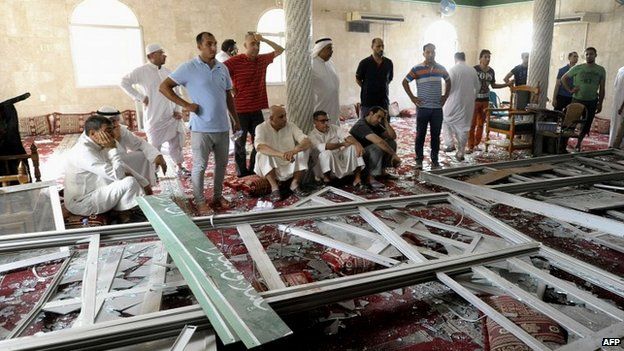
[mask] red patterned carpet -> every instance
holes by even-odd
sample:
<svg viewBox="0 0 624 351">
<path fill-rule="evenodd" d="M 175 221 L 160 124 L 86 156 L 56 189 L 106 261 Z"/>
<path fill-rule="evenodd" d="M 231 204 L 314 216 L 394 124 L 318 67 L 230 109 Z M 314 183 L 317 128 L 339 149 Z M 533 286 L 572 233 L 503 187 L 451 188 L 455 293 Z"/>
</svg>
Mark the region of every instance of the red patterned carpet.
<svg viewBox="0 0 624 351">
<path fill-rule="evenodd" d="M 296 334 L 265 349 L 340 350 L 478 350 L 492 347 L 486 328 L 486 323 L 478 311 L 443 285 L 432 282 L 365 297 L 344 304 L 327 306 L 287 320 Z M 504 206 L 493 206 L 490 213 L 531 237 L 575 257 L 618 275 L 624 275 L 624 261 L 619 253 L 571 235 L 562 235 L 546 218 Z M 322 279 L 318 269 L 313 269 L 309 264 L 318 260 L 327 250 L 322 246 L 281 234 L 273 225 L 255 229 L 259 238 L 286 281 L 291 285 Z M 404 163 L 396 170 L 399 180 L 386 182 L 386 187 L 372 192 L 359 192 L 358 195 L 371 198 L 418 194 L 444 190 L 419 181 L 414 171 L 414 118 L 401 118 L 393 121 L 398 136 L 399 153 Z M 25 270 L 6 275 L 0 285 L 0 311 L 0 324 L 10 330 L 15 321 L 11 314 L 22 313 L 32 306 L 42 288 L 37 286 L 19 296 L 14 295 L 21 279 L 38 284 Z M 258 288 L 262 288 L 242 241 L 234 230 L 208 231 L 207 235 Z M 70 142 L 68 135 L 50 138 L 36 137 L 41 156 L 44 179 L 60 173 L 63 150 Z M 456 162 L 451 154 L 440 153 L 440 162 L 444 168 L 508 160 L 506 150 L 494 148 L 488 153 L 479 151 L 467 156 L 464 162 Z M 188 200 L 191 194 L 189 180 L 171 178 L 163 178 L 156 191 L 170 194 L 190 213 L 193 209 Z M 247 212 L 254 208 L 258 199 L 227 186 L 224 194 L 233 201 L 233 212 Z M 440 208 L 421 213 L 423 217 L 457 224 L 456 214 Z M 69 316 L 53 321 L 42 319 L 28 332 L 56 329 L 73 319 Z M 593 134 L 584 142 L 584 151 L 606 148 L 607 136 Z M 163 303 L 166 308 L 190 303 L 188 290 L 166 297 Z M 598 288 L 589 288 L 601 297 L 612 299 L 624 308 L 624 301 Z M 226 181 L 232 183 L 236 181 L 233 159 L 231 156 Z M 295 195 L 274 205 L 279 208 L 298 201 Z M 185 153 L 186 168 L 191 168 L 190 149 L 187 142 Z M 208 172 L 206 195 L 210 197 L 212 172 Z M 529 158 L 527 151 L 516 151 L 514 158 Z M 45 268 L 46 275 L 57 267 L 50 265 Z M 337 185 L 347 191 L 353 191 L 350 185 Z M 475 225 L 468 221 L 461 226 Z M 429 167 L 425 158 L 425 170 Z M 426 146 L 425 155 L 430 152 Z"/>
</svg>

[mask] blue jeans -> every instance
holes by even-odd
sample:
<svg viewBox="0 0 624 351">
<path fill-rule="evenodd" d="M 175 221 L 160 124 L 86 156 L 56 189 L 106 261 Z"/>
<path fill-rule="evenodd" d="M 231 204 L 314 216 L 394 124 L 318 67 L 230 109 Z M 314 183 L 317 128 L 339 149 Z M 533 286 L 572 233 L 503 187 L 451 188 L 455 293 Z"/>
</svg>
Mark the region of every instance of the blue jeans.
<svg viewBox="0 0 624 351">
<path fill-rule="evenodd" d="M 438 156 L 440 144 L 440 135 L 443 118 L 443 113 L 441 108 L 417 108 L 416 127 L 416 133 L 415 146 L 416 160 L 421 162 L 424 158 L 423 151 L 427 130 L 427 126 L 430 125 L 431 143 L 431 162 L 438 162 Z"/>
</svg>

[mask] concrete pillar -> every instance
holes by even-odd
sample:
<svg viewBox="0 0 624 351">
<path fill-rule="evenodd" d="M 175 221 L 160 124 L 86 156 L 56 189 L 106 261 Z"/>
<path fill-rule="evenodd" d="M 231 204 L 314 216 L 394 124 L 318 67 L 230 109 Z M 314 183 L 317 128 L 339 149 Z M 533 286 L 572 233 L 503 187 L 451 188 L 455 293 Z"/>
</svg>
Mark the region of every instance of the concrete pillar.
<svg viewBox="0 0 624 351">
<path fill-rule="evenodd" d="M 288 119 L 299 126 L 305 133 L 309 132 L 313 127 L 312 118 L 313 108 L 312 83 L 310 50 L 311 46 L 312 34 L 311 20 L 312 12 L 312 0 L 287 0 L 283 2 L 286 20 L 286 50 L 287 58 L 286 62 L 287 92 L 287 105 Z"/>
<path fill-rule="evenodd" d="M 528 76 L 527 84 L 531 86 L 536 86 L 539 84 L 541 91 L 538 103 L 543 109 L 546 105 L 548 90 L 549 71 L 552 45 L 554 24 L 556 5 L 556 0 L 534 0 L 533 5 L 533 44 L 529 59 Z"/>
</svg>

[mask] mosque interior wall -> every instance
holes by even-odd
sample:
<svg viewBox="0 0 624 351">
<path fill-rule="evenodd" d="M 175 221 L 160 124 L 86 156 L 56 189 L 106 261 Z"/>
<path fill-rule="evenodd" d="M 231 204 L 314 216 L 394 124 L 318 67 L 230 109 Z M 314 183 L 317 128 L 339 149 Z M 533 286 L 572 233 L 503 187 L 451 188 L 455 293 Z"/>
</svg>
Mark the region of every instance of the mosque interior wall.
<svg viewBox="0 0 624 351">
<path fill-rule="evenodd" d="M 17 105 L 20 115 L 27 116 L 53 112 L 65 113 L 91 111 L 102 105 L 114 105 L 121 109 L 135 109 L 134 103 L 117 86 L 93 88 L 76 88 L 70 48 L 69 20 L 74 8 L 81 0 L 0 0 L 0 50 L 3 54 L 0 76 L 4 78 L 0 90 L 0 97 L 7 98 L 29 91 L 34 96 Z M 359 102 L 359 89 L 354 78 L 358 62 L 370 53 L 370 42 L 373 37 L 385 38 L 385 53 L 394 63 L 395 76 L 390 88 L 390 101 L 398 101 L 401 108 L 409 107 L 410 103 L 401 86 L 402 79 L 412 66 L 422 60 L 422 47 L 430 24 L 441 19 L 437 4 L 404 1 L 348 0 L 314 0 L 313 5 L 313 38 L 331 36 L 334 42 L 334 59 L 341 82 L 341 104 Z M 168 55 L 167 66 L 172 69 L 196 55 L 195 35 L 202 30 L 213 32 L 219 41 L 233 37 L 241 46 L 245 32 L 255 29 L 259 18 L 266 11 L 277 6 L 274 0 L 197 0 L 159 1 L 123 0 L 135 13 L 141 25 L 144 43 L 158 42 L 165 47 Z M 520 53 L 530 48 L 530 25 L 532 17 L 532 2 L 486 8 L 458 7 L 454 15 L 443 19 L 453 25 L 457 34 L 457 50 L 466 52 L 468 64 L 477 64 L 479 50 L 486 47 L 492 51 L 492 65 L 500 81 L 509 70 L 520 61 Z M 551 62 L 550 97 L 557 68 L 565 64 L 567 51 L 575 50 L 582 54 L 583 46 L 595 46 L 598 50 L 598 63 L 605 66 L 607 73 L 607 93 L 605 109 L 611 106 L 612 94 L 610 90 L 614 74 L 624 61 L 624 41 L 620 39 L 624 28 L 624 8 L 609 0 L 588 1 L 580 0 L 566 0 L 557 4 L 557 13 L 568 14 L 577 11 L 602 12 L 601 23 L 559 25 L 555 27 Z M 406 19 L 404 23 L 385 25 L 372 23 L 370 33 L 351 33 L 347 31 L 345 12 L 360 11 L 403 15 Z M 268 86 L 270 104 L 286 104 L 286 87 L 282 84 Z M 506 92 L 501 90 L 501 97 L 506 99 Z"/>
</svg>

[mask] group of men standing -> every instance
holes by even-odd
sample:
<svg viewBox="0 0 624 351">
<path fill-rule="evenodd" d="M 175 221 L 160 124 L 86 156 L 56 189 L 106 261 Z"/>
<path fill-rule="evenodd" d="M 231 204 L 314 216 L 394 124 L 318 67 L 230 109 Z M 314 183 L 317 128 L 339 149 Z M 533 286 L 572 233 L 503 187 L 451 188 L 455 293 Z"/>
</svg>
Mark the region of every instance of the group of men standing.
<svg viewBox="0 0 624 351">
<path fill-rule="evenodd" d="M 313 169 L 319 179 L 325 182 L 351 174 L 355 175 L 354 185 L 362 186 L 361 171 L 365 168 L 364 155 L 366 150 L 359 141 L 336 126 L 328 124 L 329 118 L 338 118 L 338 99 L 324 106 L 330 113 L 320 110 L 314 114 L 315 128 L 309 138 L 294 124 L 287 121 L 285 108 L 272 105 L 269 118 L 265 121 L 262 110 L 268 107 L 265 79 L 267 66 L 284 51 L 282 47 L 256 33 L 250 32 L 245 36 L 245 53 L 237 55 L 236 42 L 226 39 L 218 56 L 226 62 L 217 61 L 217 40 L 211 33 L 203 32 L 195 37 L 199 56 L 182 64 L 173 73 L 164 67 L 167 57 L 162 47 L 154 43 L 146 48 L 147 63 L 122 78 L 121 87 L 132 98 L 143 104 L 147 142 L 135 136 L 120 124 L 121 113 L 113 107 L 102 108 L 86 122 L 85 130 L 68 161 L 66 176 L 67 209 L 76 214 L 89 215 L 106 212 L 112 209 L 123 211 L 136 208 L 136 196 L 151 194 L 151 187 L 155 182 L 155 167 L 160 166 L 166 173 L 166 164 L 161 153 L 163 143 L 176 165 L 176 174 L 181 177 L 191 176 L 194 197 L 198 213 L 206 214 L 212 209 L 227 209 L 231 205 L 222 195 L 224 178 L 227 164 L 230 131 L 238 132 L 235 155 L 237 175 L 241 177 L 254 173 L 267 179 L 272 187 L 271 199 L 276 201 L 282 198 L 277 182 L 292 178 L 290 189 L 297 197 L 305 195 L 300 186 L 303 172 L 307 170 L 310 154 L 314 158 Z M 190 113 L 191 144 L 193 160 L 192 173 L 183 167 L 182 146 L 184 142 L 183 109 Z M 215 158 L 213 196 L 209 204 L 204 197 L 204 179 L 208 158 L 212 152 Z M 373 126 L 387 125 L 387 117 L 384 108 L 371 111 Z M 318 47 L 326 51 L 319 56 L 327 61 L 331 55 L 331 46 L 324 44 Z M 251 156 L 247 164 L 246 146 L 247 134 L 252 135 Z M 274 49 L 271 53 L 259 54 L 260 42 L 265 42 Z M 185 86 L 190 102 L 181 96 L 176 86 Z M 386 149 L 392 152 L 396 163 L 398 159 L 394 151 L 381 140 Z M 328 74 L 335 73 L 330 66 L 325 66 Z M 338 93 L 338 87 L 331 93 Z"/>
<path fill-rule="evenodd" d="M 265 81 L 267 68 L 285 49 L 254 31 L 245 35 L 244 52 L 240 55 L 234 39 L 225 40 L 217 54 L 217 41 L 213 33 L 203 32 L 196 36 L 198 56 L 182 64 L 173 73 L 165 68 L 166 54 L 161 46 L 153 44 L 145 48 L 148 62 L 122 78 L 121 87 L 126 93 L 144 106 L 147 143 L 120 125 L 120 112 L 113 108 L 103 108 L 86 122 L 84 133 L 73 151 L 88 156 L 71 158 L 67 173 L 66 194 L 68 209 L 75 214 L 89 215 L 115 209 L 122 211 L 135 207 L 134 197 L 151 192 L 156 167 L 167 168 L 161 153 L 162 145 L 175 163 L 177 176 L 191 178 L 196 207 L 202 215 L 214 209 L 229 209 L 230 203 L 222 194 L 231 134 L 235 134 L 235 156 L 237 177 L 256 174 L 267 179 L 271 186 L 271 201 L 281 200 L 279 182 L 291 179 L 290 192 L 300 197 L 306 194 L 300 189 L 304 173 L 311 167 L 316 180 L 326 183 L 352 174 L 354 189 L 382 187 L 381 180 L 393 177 L 385 169 L 402 163 L 396 152 L 396 135 L 387 112 L 389 105 L 389 84 L 393 78 L 393 62 L 384 55 L 384 42 L 380 37 L 371 41 L 372 54 L 359 62 L 355 78 L 361 89 L 360 118 L 348 133 L 339 126 L 339 100 L 340 82 L 332 60 L 333 46 L 330 38 L 318 39 L 312 51 L 312 77 L 315 111 L 313 115 L 314 129 L 307 135 L 287 118 L 287 111 L 281 106 L 271 106 L 269 118 L 265 120 L 262 110 L 269 107 Z M 529 54 L 522 54 L 523 61 L 505 77 L 505 84 L 496 84 L 494 70 L 489 66 L 491 53 L 487 50 L 481 50 L 478 66 L 466 66 L 464 53 L 455 53 L 456 65 L 448 71 L 435 61 L 435 46 L 427 43 L 423 48 L 424 61 L 414 66 L 404 78 L 402 84 L 406 93 L 417 108 L 415 148 L 417 168 L 423 168 L 425 135 L 429 126 L 431 137 L 431 167 L 439 167 L 440 132 L 444 129 L 446 152 L 456 148 L 458 161 L 477 148 L 481 140 L 486 109 L 489 105 L 489 89 L 526 84 Z M 560 108 L 567 100 L 566 91 L 589 109 L 600 111 L 604 94 L 604 69 L 595 64 L 596 49 L 588 48 L 586 54 L 587 64 L 577 66 L 561 74 L 554 103 Z M 191 173 L 183 165 L 182 149 L 185 134 L 181 110 L 189 111 L 193 165 Z M 208 159 L 212 152 L 215 158 L 213 196 L 208 203 L 204 196 L 204 180 Z M 265 54 L 259 54 L 261 41 L 267 44 L 274 50 Z M 185 86 L 190 102 L 180 95 L 177 86 Z M 251 136 L 251 156 L 247 162 L 247 134 Z M 594 85 L 597 81 L 600 88 L 598 99 L 590 100 L 597 89 Z M 409 84 L 416 81 L 417 95 L 413 93 Z"/>
</svg>

